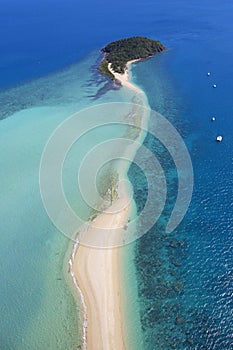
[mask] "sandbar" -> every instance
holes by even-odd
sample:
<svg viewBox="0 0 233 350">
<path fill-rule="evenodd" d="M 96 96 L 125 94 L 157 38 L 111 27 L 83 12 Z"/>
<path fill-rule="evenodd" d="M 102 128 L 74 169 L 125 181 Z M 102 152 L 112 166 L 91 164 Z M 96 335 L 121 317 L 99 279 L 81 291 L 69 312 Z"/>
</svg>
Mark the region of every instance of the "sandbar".
<svg viewBox="0 0 233 350">
<path fill-rule="evenodd" d="M 126 190 L 122 186 L 119 190 L 120 195 L 113 203 L 106 212 L 102 212 L 95 220 L 87 224 L 79 233 L 82 238 L 73 255 L 71 270 L 72 277 L 82 294 L 86 314 L 84 328 L 85 337 L 83 348 L 89 350 L 119 350 L 126 349 L 123 314 L 123 287 L 121 281 L 121 248 L 117 246 L 122 244 L 122 236 L 130 216 L 132 206 Z M 124 75 L 116 73 L 109 67 L 115 78 L 124 86 L 133 90 L 137 93 L 144 93 L 139 88 L 129 81 L 129 66 L 136 60 L 128 62 Z M 102 228 L 101 241 L 98 247 L 92 247 L 88 243 L 92 241 L 92 238 L 99 234 Z M 105 247 L 109 245 L 111 248 L 100 248 Z"/>
</svg>

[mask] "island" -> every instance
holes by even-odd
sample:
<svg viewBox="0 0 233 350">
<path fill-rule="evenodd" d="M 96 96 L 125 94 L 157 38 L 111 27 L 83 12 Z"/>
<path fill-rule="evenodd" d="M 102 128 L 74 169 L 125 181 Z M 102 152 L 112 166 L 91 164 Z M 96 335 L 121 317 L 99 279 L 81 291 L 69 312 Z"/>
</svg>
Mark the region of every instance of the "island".
<svg viewBox="0 0 233 350">
<path fill-rule="evenodd" d="M 100 51 L 104 54 L 104 58 L 99 68 L 99 70 L 113 80 L 115 79 L 114 71 L 115 73 L 124 74 L 127 66 L 128 62 L 136 60 L 143 60 L 148 58 L 155 54 L 166 50 L 166 47 L 159 41 L 140 36 L 136 36 L 127 38 L 112 42 L 106 46 Z"/>
</svg>

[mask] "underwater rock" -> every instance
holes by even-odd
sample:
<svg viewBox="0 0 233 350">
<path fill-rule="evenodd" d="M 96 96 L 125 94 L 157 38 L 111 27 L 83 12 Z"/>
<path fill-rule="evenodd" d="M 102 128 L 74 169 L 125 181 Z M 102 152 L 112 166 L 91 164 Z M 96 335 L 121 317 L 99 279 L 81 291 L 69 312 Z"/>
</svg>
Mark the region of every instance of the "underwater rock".
<svg viewBox="0 0 233 350">
<path fill-rule="evenodd" d="M 177 267 L 180 267 L 181 265 L 181 263 L 180 262 L 176 260 L 172 260 L 172 264 Z"/>
<path fill-rule="evenodd" d="M 185 319 L 182 315 L 178 315 L 175 320 L 175 324 L 179 326 L 181 326 L 185 324 Z"/>
<path fill-rule="evenodd" d="M 177 248 L 179 245 L 179 241 L 175 239 L 171 240 L 173 241 L 170 241 L 168 246 L 171 248 Z"/>
<path fill-rule="evenodd" d="M 194 340 L 192 338 L 188 337 L 186 340 L 186 341 L 189 345 L 193 345 L 194 344 Z"/>
<path fill-rule="evenodd" d="M 185 246 L 185 242 L 184 241 L 180 241 L 179 243 L 181 247 L 184 247 Z"/>
<path fill-rule="evenodd" d="M 181 293 L 182 293 L 184 289 L 184 285 L 183 282 L 179 281 L 178 281 L 173 284 L 173 288 L 176 292 Z"/>
</svg>

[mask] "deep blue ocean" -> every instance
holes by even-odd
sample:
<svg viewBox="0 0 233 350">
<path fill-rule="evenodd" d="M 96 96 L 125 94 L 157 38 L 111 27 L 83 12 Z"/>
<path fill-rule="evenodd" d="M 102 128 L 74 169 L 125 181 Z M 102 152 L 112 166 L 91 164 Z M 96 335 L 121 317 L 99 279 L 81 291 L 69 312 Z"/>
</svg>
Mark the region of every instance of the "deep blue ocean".
<svg viewBox="0 0 233 350">
<path fill-rule="evenodd" d="M 191 155 L 194 172 L 194 189 L 192 201 L 184 219 L 177 229 L 169 235 L 164 230 L 176 197 L 177 181 L 172 171 L 173 164 L 157 140 L 147 137 L 144 144 L 154 152 L 166 171 L 168 187 L 168 201 L 160 219 L 150 231 L 137 242 L 135 263 L 137 272 L 141 321 L 144 338 L 143 348 L 150 350 L 190 349 L 233 350 L 233 344 L 233 153 L 233 49 L 232 45 L 233 31 L 233 2 L 229 0 L 186 0 L 143 1 L 135 0 L 111 2 L 102 1 L 48 0 L 2 0 L 0 8 L 0 26 L 1 30 L 0 51 L 0 88 L 2 93 L 6 93 L 16 86 L 35 81 L 40 77 L 49 76 L 77 63 L 83 64 L 83 69 L 77 70 L 77 80 L 87 70 L 90 75 L 90 62 L 98 60 L 98 50 L 108 42 L 133 35 L 141 35 L 160 40 L 169 49 L 162 54 L 132 67 L 133 80 L 146 92 L 151 108 L 163 114 L 178 130 L 184 139 Z M 17 339 L 10 341 L 8 331 L 11 327 L 10 315 L 0 334 L 0 349 L 42 349 L 44 345 L 33 346 L 25 345 Z M 135 198 L 140 211 L 143 202 L 146 185 L 140 173 L 133 165 L 129 173 L 135 188 Z M 1 311 L 8 315 L 8 304 L 3 302 Z M 15 330 L 15 334 L 21 334 L 26 327 L 26 321 L 21 328 Z M 215 139 L 220 133 L 224 140 L 218 144 Z M 9 102 L 1 98 L 2 109 Z M 16 94 L 12 104 L 16 104 L 19 95 Z M 4 284 L 4 293 L 9 293 L 8 287 Z M 52 344 L 47 343 L 49 349 L 57 348 Z M 22 217 L 22 231 L 26 225 Z M 2 261 L 8 258 L 5 251 Z M 64 305 L 64 313 L 70 310 Z M 210 122 L 214 115 L 217 121 Z M 29 293 L 37 293 L 32 288 Z M 214 90 L 212 84 L 218 84 Z M 6 118 L 2 113 L 0 119 Z"/>
</svg>

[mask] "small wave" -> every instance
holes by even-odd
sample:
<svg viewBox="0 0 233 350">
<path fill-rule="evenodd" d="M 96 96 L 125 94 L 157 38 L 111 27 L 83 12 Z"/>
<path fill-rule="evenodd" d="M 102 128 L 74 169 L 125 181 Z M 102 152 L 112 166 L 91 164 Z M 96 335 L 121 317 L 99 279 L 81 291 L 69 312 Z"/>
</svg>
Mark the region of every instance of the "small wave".
<svg viewBox="0 0 233 350">
<path fill-rule="evenodd" d="M 70 274 L 72 278 L 74 284 L 80 296 L 80 298 L 83 310 L 83 328 L 82 326 L 83 334 L 83 350 L 86 350 L 87 346 L 87 341 L 86 337 L 87 329 L 87 309 L 84 296 L 79 286 L 73 270 L 74 259 L 79 245 L 79 241 L 77 240 L 78 241 L 74 244 L 72 252 L 71 257 L 69 260 Z"/>
</svg>

